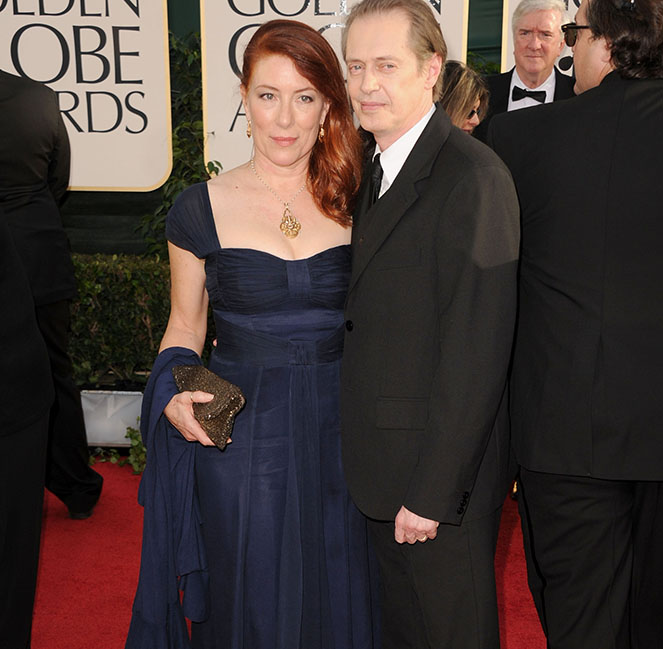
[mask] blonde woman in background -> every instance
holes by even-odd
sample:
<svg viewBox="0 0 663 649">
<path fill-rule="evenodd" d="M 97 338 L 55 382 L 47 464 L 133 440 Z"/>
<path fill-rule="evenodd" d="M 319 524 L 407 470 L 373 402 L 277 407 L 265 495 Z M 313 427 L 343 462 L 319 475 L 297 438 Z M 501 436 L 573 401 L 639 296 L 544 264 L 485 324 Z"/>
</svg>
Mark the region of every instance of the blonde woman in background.
<svg viewBox="0 0 663 649">
<path fill-rule="evenodd" d="M 462 62 L 450 60 L 446 62 L 444 70 L 444 88 L 440 102 L 454 125 L 470 134 L 479 123 L 485 114 L 488 105 L 489 91 L 482 77 L 476 72 Z"/>
</svg>

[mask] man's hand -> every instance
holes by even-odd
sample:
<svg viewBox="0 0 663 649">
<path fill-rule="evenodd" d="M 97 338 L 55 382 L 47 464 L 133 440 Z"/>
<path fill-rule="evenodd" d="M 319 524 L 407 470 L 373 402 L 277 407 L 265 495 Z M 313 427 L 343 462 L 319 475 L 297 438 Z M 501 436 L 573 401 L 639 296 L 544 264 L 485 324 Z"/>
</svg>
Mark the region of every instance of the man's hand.
<svg viewBox="0 0 663 649">
<path fill-rule="evenodd" d="M 395 519 L 395 540 L 399 543 L 404 543 L 413 544 L 417 542 L 423 542 L 436 537 L 439 522 L 419 516 L 402 506 Z"/>
</svg>

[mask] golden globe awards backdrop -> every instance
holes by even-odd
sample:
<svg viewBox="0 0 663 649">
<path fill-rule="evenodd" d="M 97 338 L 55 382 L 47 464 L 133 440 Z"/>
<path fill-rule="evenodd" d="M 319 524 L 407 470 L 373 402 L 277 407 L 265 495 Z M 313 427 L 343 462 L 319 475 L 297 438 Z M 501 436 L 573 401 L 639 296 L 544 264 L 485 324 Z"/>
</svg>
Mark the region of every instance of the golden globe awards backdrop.
<svg viewBox="0 0 663 649">
<path fill-rule="evenodd" d="M 501 57 L 501 68 L 502 72 L 510 70 L 515 64 L 513 53 L 514 47 L 512 24 L 512 15 L 521 0 L 503 0 L 503 15 Z M 565 46 L 558 60 L 558 66 L 563 73 L 571 74 L 572 60 L 572 52 L 569 48 Z M 567 16 L 564 22 L 573 21 L 581 0 L 564 0 L 567 7 Z"/>
<path fill-rule="evenodd" d="M 146 191 L 158 187 L 167 179 L 172 165 L 167 15 L 166 0 L 0 0 L 0 69 L 43 82 L 56 91 L 72 149 L 71 188 L 81 190 L 117 190 Z"/>
<path fill-rule="evenodd" d="M 206 135 L 205 154 L 206 160 L 218 160 L 226 171 L 250 159 L 252 143 L 246 136 L 246 119 L 242 109 L 238 78 L 241 67 L 244 48 L 259 25 L 269 20 L 277 18 L 292 19 L 307 23 L 325 35 L 341 60 L 341 33 L 345 17 L 356 0 L 201 0 L 202 67 L 203 71 L 203 114 Z M 429 0 L 433 9 L 441 24 L 451 59 L 466 60 L 469 0 Z"/>
</svg>

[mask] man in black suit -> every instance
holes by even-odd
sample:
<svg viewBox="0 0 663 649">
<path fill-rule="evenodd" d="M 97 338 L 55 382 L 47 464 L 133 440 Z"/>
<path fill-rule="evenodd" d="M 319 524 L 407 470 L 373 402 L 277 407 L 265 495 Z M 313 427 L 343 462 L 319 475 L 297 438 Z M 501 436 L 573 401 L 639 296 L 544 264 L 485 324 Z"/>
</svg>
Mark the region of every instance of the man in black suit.
<svg viewBox="0 0 663 649">
<path fill-rule="evenodd" d="M 440 72 L 446 56 L 446 45 L 429 4 L 423 0 L 365 0 L 352 9 L 344 32 L 343 51 L 347 62 L 349 95 L 362 127 L 374 135 L 376 146 L 372 156 L 378 178 L 367 170 L 356 208 L 353 235 L 353 267 L 346 307 L 346 336 L 342 375 L 342 432 L 344 465 L 350 493 L 368 519 L 381 570 L 384 649 L 493 649 L 499 645 L 493 560 L 501 505 L 508 488 L 508 437 L 503 400 L 515 318 L 516 272 L 519 237 L 517 199 L 507 169 L 488 148 L 452 125 L 444 111 L 433 104 L 441 92 Z"/>
<path fill-rule="evenodd" d="M 520 468 L 521 505 L 531 587 L 551 649 L 659 647 L 663 633 L 660 523 L 663 473 L 663 261 L 660 244 L 663 239 L 663 156 L 663 0 L 584 0 L 574 23 L 566 27 L 567 44 L 573 46 L 578 98 L 537 109 L 498 116 L 493 120 L 488 140 L 510 167 L 518 190 L 522 213 L 522 255 L 519 316 L 512 374 L 512 442 Z M 659 613 L 643 618 L 628 600 L 643 596 L 649 582 L 659 593 L 642 600 L 656 603 Z M 642 637 L 643 631 L 655 639 L 638 645 L 629 641 L 629 633 Z M 659 572 L 644 582 L 639 577 L 655 568 Z"/>
<path fill-rule="evenodd" d="M 79 391 L 73 379 L 73 371 L 67 348 L 69 332 L 69 301 L 77 293 L 68 240 L 61 222 L 58 206 L 65 194 L 69 179 L 70 154 L 68 137 L 60 114 L 55 93 L 45 85 L 0 71 L 0 202 L 32 290 L 38 324 L 48 350 L 56 396 L 51 412 L 47 464 L 46 485 L 67 507 L 72 518 L 87 518 L 98 500 L 102 486 L 102 477 L 88 465 L 88 449 Z"/>
<path fill-rule="evenodd" d="M 49 412 L 54 395 L 46 347 L 37 326 L 30 287 L 8 227 L 6 216 L 0 204 L 0 302 L 3 312 L 0 322 L 0 570 L 3 586 L 0 590 L 0 646 L 4 649 L 29 649 L 39 550 Z"/>
<path fill-rule="evenodd" d="M 562 51 L 564 44 L 561 26 L 566 20 L 566 8 L 564 0 L 521 0 L 512 16 L 512 25 L 515 67 L 502 74 L 488 76 L 486 80 L 490 93 L 488 110 L 473 134 L 484 142 L 490 120 L 494 115 L 523 108 L 537 106 L 573 96 L 573 79 L 559 71 L 554 64 Z"/>
</svg>

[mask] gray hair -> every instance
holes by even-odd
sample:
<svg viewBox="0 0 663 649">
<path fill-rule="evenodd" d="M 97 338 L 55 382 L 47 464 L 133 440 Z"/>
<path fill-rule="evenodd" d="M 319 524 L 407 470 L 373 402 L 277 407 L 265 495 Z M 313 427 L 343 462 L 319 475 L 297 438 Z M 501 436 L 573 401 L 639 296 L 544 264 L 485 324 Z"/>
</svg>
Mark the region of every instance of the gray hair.
<svg viewBox="0 0 663 649">
<path fill-rule="evenodd" d="M 516 27 L 521 18 L 530 13 L 537 11 L 542 11 L 551 10 L 559 12 L 560 16 L 560 25 L 569 21 L 566 5 L 564 0 L 521 0 L 514 12 L 512 16 L 512 30 L 514 38 L 516 34 Z M 560 31 L 560 40 L 562 35 Z"/>
</svg>

